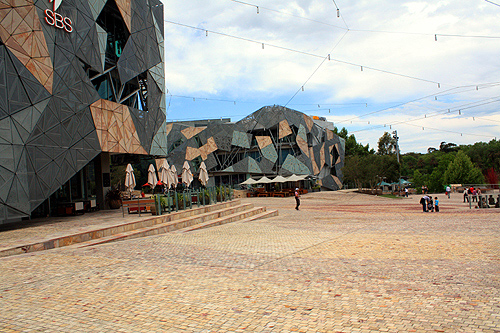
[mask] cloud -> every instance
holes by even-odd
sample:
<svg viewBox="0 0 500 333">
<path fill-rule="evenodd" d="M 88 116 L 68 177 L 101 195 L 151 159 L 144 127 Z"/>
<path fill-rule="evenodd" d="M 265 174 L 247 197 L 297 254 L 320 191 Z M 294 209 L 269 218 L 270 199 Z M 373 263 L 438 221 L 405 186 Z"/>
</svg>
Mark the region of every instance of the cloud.
<svg viewBox="0 0 500 333">
<path fill-rule="evenodd" d="M 313 0 L 250 2 L 253 6 L 227 0 L 201 1 L 197 0 L 187 1 L 173 0 L 165 4 L 165 20 L 200 28 L 194 29 L 170 23 L 165 23 L 165 52 L 167 89 L 174 95 L 236 101 L 236 105 L 226 102 L 198 103 L 173 97 L 169 115 L 180 119 L 183 114 L 198 118 L 238 117 L 269 104 L 286 104 L 300 111 L 326 116 L 335 115 L 334 120 L 354 118 L 354 123 L 342 124 L 362 142 L 374 147 L 383 132 L 378 127 L 358 133 L 361 122 L 388 124 L 400 119 L 411 119 L 436 109 L 447 109 L 500 95 L 500 87 L 481 84 L 499 81 L 498 53 L 500 46 L 500 38 L 481 38 L 477 36 L 500 36 L 497 23 L 500 18 L 500 9 L 486 2 L 471 6 L 469 1 L 411 1 L 381 0 L 376 3 L 360 0 L 345 2 L 337 1 L 342 17 L 338 18 L 333 2 Z M 444 141 L 471 143 L 480 140 L 488 141 L 498 133 L 500 123 L 472 123 L 465 115 L 490 114 L 496 119 L 500 102 L 496 102 L 464 111 L 464 116 L 453 119 L 436 117 L 429 123 L 418 121 L 424 128 L 424 136 L 415 126 L 402 123 L 394 126 L 405 132 L 401 139 L 409 142 L 406 151 L 423 151 Z M 428 98 L 370 116 L 365 114 L 424 97 Z M 486 136 L 456 134 L 467 129 Z M 444 131 L 425 132 L 425 125 Z M 344 104 L 333 107 L 315 108 L 315 105 Z M 454 35 L 464 35 L 477 37 L 458 37 Z M 461 86 L 472 87 L 449 90 Z M 329 53 L 331 61 L 324 59 Z M 448 90 L 453 94 L 443 95 Z"/>
</svg>

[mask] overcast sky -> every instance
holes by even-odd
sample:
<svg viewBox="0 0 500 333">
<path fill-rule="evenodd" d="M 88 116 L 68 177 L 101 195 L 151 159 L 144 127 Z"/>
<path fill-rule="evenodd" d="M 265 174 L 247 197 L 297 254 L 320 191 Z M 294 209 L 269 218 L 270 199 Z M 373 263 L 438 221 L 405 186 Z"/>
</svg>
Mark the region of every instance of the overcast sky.
<svg viewBox="0 0 500 333">
<path fill-rule="evenodd" d="M 442 141 L 466 144 L 500 138 L 500 0 L 456 0 L 452 1 L 356 0 L 235 1 L 231 0 L 165 0 L 165 65 L 168 109 L 167 120 L 180 120 L 228 117 L 236 121 L 265 105 L 283 105 L 310 115 L 325 116 L 339 128 L 346 127 L 360 142 L 376 149 L 378 139 L 385 132 L 399 131 L 401 152 L 426 152 L 428 147 L 438 147 Z"/>
</svg>

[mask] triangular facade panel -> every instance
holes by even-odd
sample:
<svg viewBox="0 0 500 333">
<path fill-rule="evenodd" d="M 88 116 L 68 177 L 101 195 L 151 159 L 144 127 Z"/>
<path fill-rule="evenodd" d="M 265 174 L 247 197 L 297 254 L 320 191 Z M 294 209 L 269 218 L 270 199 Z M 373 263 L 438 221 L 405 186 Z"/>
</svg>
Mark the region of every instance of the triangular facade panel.
<svg viewBox="0 0 500 333">
<path fill-rule="evenodd" d="M 117 153 L 167 155 L 166 105 L 164 93 L 165 77 L 163 65 L 163 5 L 157 0 L 65 0 L 56 12 L 71 19 L 71 33 L 60 27 L 47 24 L 44 11 L 52 6 L 49 1 L 9 1 L 7 6 L 0 5 L 0 184 L 0 223 L 15 216 L 26 216 L 85 166 L 102 151 Z M 137 104 L 138 95 L 125 100 L 124 95 L 139 89 L 143 97 L 142 105 Z M 204 149 L 205 158 L 210 148 Z"/>
</svg>

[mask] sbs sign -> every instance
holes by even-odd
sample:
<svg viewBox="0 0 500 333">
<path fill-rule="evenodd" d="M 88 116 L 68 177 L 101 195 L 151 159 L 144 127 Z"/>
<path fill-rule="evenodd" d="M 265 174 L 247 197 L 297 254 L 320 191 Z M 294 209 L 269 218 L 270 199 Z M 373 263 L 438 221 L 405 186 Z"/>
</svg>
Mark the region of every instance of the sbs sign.
<svg viewBox="0 0 500 333">
<path fill-rule="evenodd" d="M 59 29 L 63 29 L 70 34 L 73 30 L 72 21 L 69 17 L 64 17 L 60 14 L 56 12 L 63 0 L 48 0 L 53 3 L 53 10 L 47 9 L 44 11 L 45 15 L 45 19 L 46 23 Z"/>
</svg>

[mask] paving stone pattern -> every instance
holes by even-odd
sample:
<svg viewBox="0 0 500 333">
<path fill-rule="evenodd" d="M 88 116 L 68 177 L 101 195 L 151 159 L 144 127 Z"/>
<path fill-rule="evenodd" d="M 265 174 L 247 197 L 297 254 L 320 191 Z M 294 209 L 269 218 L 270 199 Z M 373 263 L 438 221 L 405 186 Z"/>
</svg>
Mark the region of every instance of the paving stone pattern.
<svg viewBox="0 0 500 333">
<path fill-rule="evenodd" d="M 0 332 L 500 332 L 500 210 L 469 210 L 456 194 L 451 200 L 441 198 L 441 213 L 422 213 L 417 196 L 400 200 L 375 197 L 340 191 L 313 193 L 302 196 L 301 211 L 294 211 L 294 198 L 256 198 L 244 199 L 257 205 L 280 210 L 279 216 L 264 220 L 232 223 L 192 232 L 177 231 L 167 234 L 83 248 L 73 246 L 30 254 L 0 258 Z"/>
</svg>

